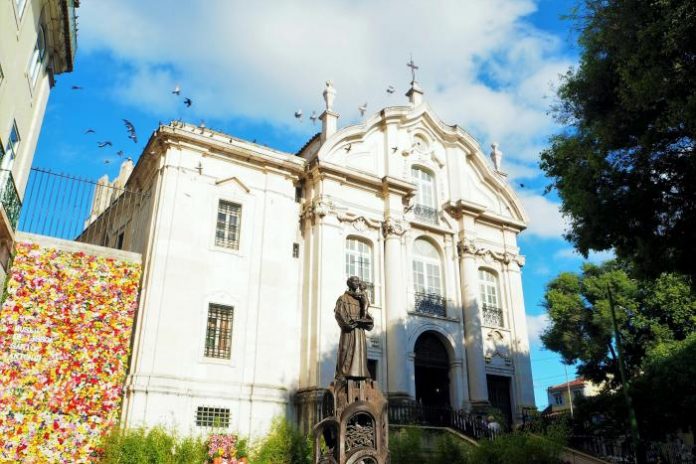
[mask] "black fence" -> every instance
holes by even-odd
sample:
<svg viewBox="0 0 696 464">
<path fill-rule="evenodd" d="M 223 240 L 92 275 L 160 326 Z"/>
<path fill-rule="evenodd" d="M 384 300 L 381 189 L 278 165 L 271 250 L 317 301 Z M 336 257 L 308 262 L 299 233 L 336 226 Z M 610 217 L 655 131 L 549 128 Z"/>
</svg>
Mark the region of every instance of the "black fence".
<svg viewBox="0 0 696 464">
<path fill-rule="evenodd" d="M 40 168 L 32 168 L 25 191 L 18 227 L 19 231 L 44 235 L 70 240 L 77 240 L 121 249 L 124 237 L 124 223 L 133 226 L 134 212 L 141 207 L 146 196 L 140 192 L 129 190 L 109 183 L 104 180 L 96 181 Z"/>
<path fill-rule="evenodd" d="M 443 427 L 448 427 L 476 440 L 494 438 L 505 431 L 499 423 L 491 424 L 487 423 L 482 415 L 469 413 L 463 410 L 457 410 L 447 407 L 425 406 L 412 402 L 389 404 L 389 418 L 390 424 L 401 425 L 413 425 Z"/>
</svg>

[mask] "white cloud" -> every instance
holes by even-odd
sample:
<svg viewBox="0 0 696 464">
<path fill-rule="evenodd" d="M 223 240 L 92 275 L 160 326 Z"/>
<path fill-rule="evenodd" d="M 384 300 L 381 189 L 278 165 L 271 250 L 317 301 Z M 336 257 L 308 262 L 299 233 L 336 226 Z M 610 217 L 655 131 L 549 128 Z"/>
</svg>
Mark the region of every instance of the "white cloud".
<svg viewBox="0 0 696 464">
<path fill-rule="evenodd" d="M 596 251 L 590 251 L 586 260 L 585 258 L 573 248 L 568 247 L 556 251 L 553 256 L 555 260 L 564 260 L 587 261 L 596 264 L 600 264 L 605 261 L 610 260 L 615 258 L 615 254 L 612 250 Z"/>
<path fill-rule="evenodd" d="M 528 229 L 524 232 L 543 238 L 556 238 L 561 239 L 563 234 L 568 227 L 568 221 L 563 216 L 560 211 L 560 204 L 550 201 L 547 197 L 537 194 L 520 191 L 518 193 L 523 205 L 529 216 L 529 222 Z"/>
<path fill-rule="evenodd" d="M 357 106 L 368 100 L 370 112 L 387 105 L 404 104 L 409 76 L 405 63 L 411 51 L 420 67 L 417 77 L 433 107 L 447 122 L 459 124 L 480 138 L 484 147 L 496 139 L 509 158 L 528 162 L 538 157 L 538 148 L 554 128 L 546 113 L 549 82 L 570 64 L 563 56 L 559 38 L 533 28 L 524 18 L 538 7 L 533 0 L 447 0 L 434 7 L 431 2 L 355 2 L 347 0 L 312 2 L 308 0 L 256 2 L 211 0 L 197 5 L 159 0 L 100 0 L 81 4 L 81 52 L 108 52 L 128 71 L 119 77 L 115 94 L 120 100 L 157 112 L 173 112 L 172 84 L 181 83 L 182 93 L 194 99 L 194 106 L 185 114 L 189 119 L 242 117 L 266 121 L 274 125 L 310 134 L 312 125 L 293 123 L 292 112 L 301 107 L 307 114 L 322 107 L 321 93 L 325 79 L 333 79 L 338 92 L 336 104 L 343 125 L 358 120 Z M 397 86 L 397 93 L 390 96 L 384 90 L 389 85 Z"/>
<path fill-rule="evenodd" d="M 526 318 L 528 334 L 530 345 L 535 345 L 539 346 L 541 344 L 540 337 L 541 335 L 548 326 L 550 322 L 548 315 L 545 313 L 537 315 L 530 315 L 528 314 Z"/>
</svg>

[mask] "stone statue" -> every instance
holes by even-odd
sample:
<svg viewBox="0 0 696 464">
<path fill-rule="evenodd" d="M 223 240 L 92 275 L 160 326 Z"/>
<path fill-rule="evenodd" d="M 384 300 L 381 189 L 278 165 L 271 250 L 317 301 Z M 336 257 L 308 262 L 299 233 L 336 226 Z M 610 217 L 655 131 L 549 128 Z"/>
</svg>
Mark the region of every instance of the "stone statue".
<svg viewBox="0 0 696 464">
<path fill-rule="evenodd" d="M 341 329 L 337 358 L 336 379 L 363 379 L 370 378 L 367 366 L 367 342 L 365 331 L 373 330 L 374 320 L 368 311 L 370 303 L 365 284 L 356 276 L 352 276 L 347 281 L 348 290 L 338 298 L 334 311 L 337 322 Z"/>
<path fill-rule="evenodd" d="M 492 150 L 490 154 L 491 159 L 493 163 L 495 170 L 499 172 L 501 171 L 501 165 L 502 157 L 503 153 L 498 149 L 498 145 L 495 141 L 491 146 Z"/>
<path fill-rule="evenodd" d="M 326 81 L 326 86 L 323 95 L 325 101 L 326 109 L 327 113 L 333 111 L 333 105 L 336 93 L 336 91 L 331 80 Z"/>
<path fill-rule="evenodd" d="M 390 462 L 388 446 L 388 402 L 382 393 L 376 380 L 371 378 L 367 366 L 367 348 L 365 331 L 373 330 L 374 320 L 368 311 L 370 303 L 364 281 L 354 275 L 347 280 L 348 289 L 337 300 L 334 312 L 341 331 L 337 356 L 336 376 L 322 396 L 320 406 L 317 411 L 319 421 L 313 427 L 315 464 L 386 464 Z"/>
</svg>

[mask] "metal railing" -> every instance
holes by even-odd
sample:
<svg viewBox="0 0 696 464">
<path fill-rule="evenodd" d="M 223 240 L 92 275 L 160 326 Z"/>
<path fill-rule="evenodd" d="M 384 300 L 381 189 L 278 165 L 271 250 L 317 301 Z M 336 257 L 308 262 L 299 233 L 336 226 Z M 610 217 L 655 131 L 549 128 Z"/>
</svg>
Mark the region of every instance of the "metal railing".
<svg viewBox="0 0 696 464">
<path fill-rule="evenodd" d="M 413 210 L 415 215 L 417 219 L 430 223 L 434 224 L 438 224 L 438 213 L 437 209 L 431 207 L 426 205 L 416 204 Z"/>
<path fill-rule="evenodd" d="M 444 317 L 447 317 L 447 312 L 448 300 L 444 297 L 436 293 L 420 292 L 414 292 L 414 312 Z"/>
<path fill-rule="evenodd" d="M 7 170 L 0 170 L 0 202 L 10 223 L 12 229 L 16 230 L 22 206 L 11 171 Z"/>
<path fill-rule="evenodd" d="M 109 247 L 134 250 L 132 244 L 138 240 L 144 231 L 143 221 L 147 220 L 147 194 L 113 186 L 103 180 L 95 181 L 39 168 L 32 167 L 25 192 L 24 202 L 17 230 L 70 240 L 75 240 Z"/>
<path fill-rule="evenodd" d="M 487 304 L 483 304 L 482 308 L 482 312 L 483 320 L 484 325 L 491 327 L 504 327 L 504 323 L 503 312 L 501 308 Z"/>
<path fill-rule="evenodd" d="M 388 410 L 390 424 L 399 425 L 417 425 L 443 427 L 449 427 L 469 437 L 477 440 L 484 439 L 491 439 L 503 433 L 502 428 L 495 430 L 490 429 L 484 421 L 482 415 L 474 415 L 462 410 L 456 410 L 446 406 L 426 406 L 410 401 L 408 402 L 390 403 Z"/>
</svg>

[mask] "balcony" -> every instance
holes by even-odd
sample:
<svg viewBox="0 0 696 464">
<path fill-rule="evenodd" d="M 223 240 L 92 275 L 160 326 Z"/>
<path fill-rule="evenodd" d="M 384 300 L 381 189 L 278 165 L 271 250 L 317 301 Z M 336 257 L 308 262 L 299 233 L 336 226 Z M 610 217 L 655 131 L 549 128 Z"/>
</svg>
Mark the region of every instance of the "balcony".
<svg viewBox="0 0 696 464">
<path fill-rule="evenodd" d="M 422 292 L 415 292 L 414 297 L 414 312 L 441 317 L 447 317 L 447 310 L 448 300 L 444 297 L 438 294 Z"/>
<path fill-rule="evenodd" d="M 438 223 L 438 213 L 437 209 L 424 205 L 420 204 L 416 204 L 413 209 L 414 214 L 417 220 L 437 225 Z"/>
<path fill-rule="evenodd" d="M 22 205 L 15 184 L 11 171 L 7 170 L 0 170 L 0 203 L 1 203 L 6 217 L 13 232 L 16 230 L 19 217 Z"/>
<path fill-rule="evenodd" d="M 491 327 L 504 327 L 503 312 L 501 308 L 487 304 L 483 304 L 482 309 L 483 321 L 483 325 Z"/>
</svg>

